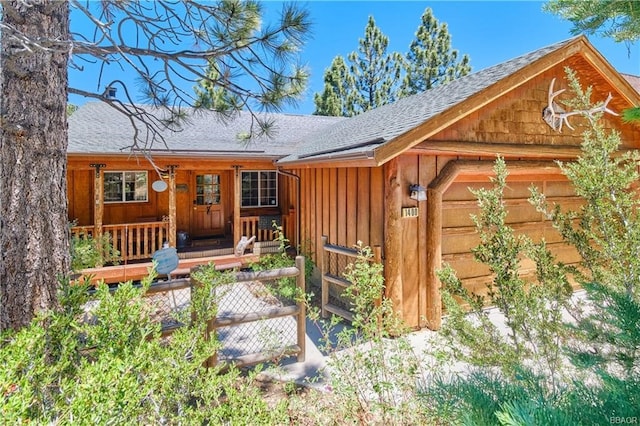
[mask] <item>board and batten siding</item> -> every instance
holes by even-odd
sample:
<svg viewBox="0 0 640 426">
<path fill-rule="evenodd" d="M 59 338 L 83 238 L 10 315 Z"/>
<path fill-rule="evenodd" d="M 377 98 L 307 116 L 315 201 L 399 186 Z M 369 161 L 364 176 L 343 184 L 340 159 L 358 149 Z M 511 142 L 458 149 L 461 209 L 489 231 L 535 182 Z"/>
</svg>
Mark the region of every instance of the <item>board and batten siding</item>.
<svg viewBox="0 0 640 426">
<path fill-rule="evenodd" d="M 360 240 L 364 246 L 383 246 L 384 207 L 383 196 L 383 169 L 379 167 L 352 168 L 313 168 L 292 170 L 292 172 L 300 177 L 300 213 L 301 245 L 304 252 L 311 257 L 319 268 L 322 257 L 322 235 L 328 236 L 328 243 L 352 248 Z M 295 185 L 291 185 L 290 199 L 295 200 Z"/>
</svg>

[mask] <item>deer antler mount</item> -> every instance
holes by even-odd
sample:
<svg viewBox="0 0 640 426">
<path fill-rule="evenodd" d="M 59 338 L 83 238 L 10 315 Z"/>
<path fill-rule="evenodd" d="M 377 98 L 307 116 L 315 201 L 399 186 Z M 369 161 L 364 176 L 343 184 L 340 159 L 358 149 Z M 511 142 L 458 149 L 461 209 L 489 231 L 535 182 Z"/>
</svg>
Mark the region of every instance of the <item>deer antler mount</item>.
<svg viewBox="0 0 640 426">
<path fill-rule="evenodd" d="M 611 101 L 612 97 L 611 92 L 602 105 L 590 109 L 584 110 L 566 111 L 554 101 L 554 98 L 562 93 L 567 89 L 561 89 L 555 92 L 553 91 L 555 80 L 555 78 L 551 80 L 548 95 L 548 104 L 542 111 L 543 120 L 554 130 L 560 132 L 562 131 L 563 124 L 572 130 L 576 130 L 569 123 L 568 118 L 575 115 L 582 115 L 589 118 L 593 118 L 594 114 L 599 113 L 608 113 L 616 116 L 620 115 L 609 109 L 607 105 Z"/>
</svg>

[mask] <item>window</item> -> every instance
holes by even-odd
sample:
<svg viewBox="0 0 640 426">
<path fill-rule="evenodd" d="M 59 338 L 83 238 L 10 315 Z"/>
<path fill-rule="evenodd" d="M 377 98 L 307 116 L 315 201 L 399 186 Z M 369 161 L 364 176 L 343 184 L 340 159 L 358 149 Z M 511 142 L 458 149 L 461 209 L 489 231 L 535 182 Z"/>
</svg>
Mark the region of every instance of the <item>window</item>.
<svg viewBox="0 0 640 426">
<path fill-rule="evenodd" d="M 220 175 L 215 174 L 196 175 L 196 204 L 201 205 L 220 204 Z"/>
<path fill-rule="evenodd" d="M 104 172 L 104 202 L 148 202 L 147 171 L 132 171 L 130 172 Z"/>
<path fill-rule="evenodd" d="M 277 173 L 274 171 L 241 171 L 242 187 L 241 207 L 258 207 L 277 206 L 278 202 L 277 193 Z"/>
</svg>

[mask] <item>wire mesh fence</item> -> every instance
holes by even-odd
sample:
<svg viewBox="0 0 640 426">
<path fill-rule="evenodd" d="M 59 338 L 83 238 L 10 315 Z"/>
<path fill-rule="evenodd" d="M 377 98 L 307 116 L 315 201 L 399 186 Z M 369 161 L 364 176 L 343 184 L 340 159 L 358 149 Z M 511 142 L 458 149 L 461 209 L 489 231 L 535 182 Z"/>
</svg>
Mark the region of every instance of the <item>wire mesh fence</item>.
<svg viewBox="0 0 640 426">
<path fill-rule="evenodd" d="M 277 282 L 273 281 L 264 282 L 253 281 L 230 284 L 217 288 L 217 302 L 216 331 L 218 339 L 222 342 L 222 346 L 218 353 L 218 360 L 222 361 L 240 358 L 249 354 L 262 353 L 272 358 L 281 353 L 283 348 L 295 345 L 297 341 L 297 322 L 290 316 L 284 317 L 270 318 L 270 314 L 282 308 L 297 306 L 293 300 L 278 296 Z M 231 322 L 236 324 L 219 326 Z M 251 321 L 243 321 L 249 319 L 256 319 Z"/>
<path fill-rule="evenodd" d="M 305 311 L 302 303 L 281 293 L 282 280 L 294 280 L 293 285 L 304 291 L 304 259 L 300 257 L 296 262 L 296 267 L 250 273 L 236 273 L 236 282 L 215 287 L 216 317 L 209 325 L 222 345 L 216 356 L 218 362 L 231 361 L 241 364 L 246 364 L 268 360 L 284 355 L 297 354 L 299 360 L 304 360 L 304 321 Z M 187 324 L 191 317 L 191 302 L 197 283 L 190 279 L 182 279 L 154 282 L 145 294 L 144 301 L 148 306 L 152 321 L 159 322 L 165 335 L 170 333 L 176 328 Z M 86 305 L 88 313 L 100 303 L 95 300 Z"/>
</svg>

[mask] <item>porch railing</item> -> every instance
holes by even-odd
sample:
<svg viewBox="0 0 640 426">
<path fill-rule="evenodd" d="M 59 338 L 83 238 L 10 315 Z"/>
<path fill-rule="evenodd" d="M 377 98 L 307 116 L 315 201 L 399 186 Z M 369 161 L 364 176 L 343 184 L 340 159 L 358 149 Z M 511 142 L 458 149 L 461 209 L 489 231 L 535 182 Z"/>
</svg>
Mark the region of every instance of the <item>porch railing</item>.
<svg viewBox="0 0 640 426">
<path fill-rule="evenodd" d="M 241 234 L 248 237 L 255 235 L 258 242 L 272 241 L 275 240 L 276 236 L 275 228 L 273 226 L 273 220 L 279 221 L 283 231 L 287 237 L 288 221 L 288 215 L 283 215 L 281 216 L 245 216 L 240 218 Z"/>
<path fill-rule="evenodd" d="M 168 239 L 168 222 L 162 221 L 156 222 L 147 222 L 123 224 L 103 225 L 102 229 L 104 234 L 108 233 L 111 238 L 111 242 L 115 248 L 120 252 L 121 262 L 125 263 L 130 260 L 148 259 L 152 257 L 154 252 L 161 248 L 164 241 Z M 93 237 L 95 230 L 93 226 L 76 226 L 71 228 L 72 237 L 85 238 Z"/>
</svg>

